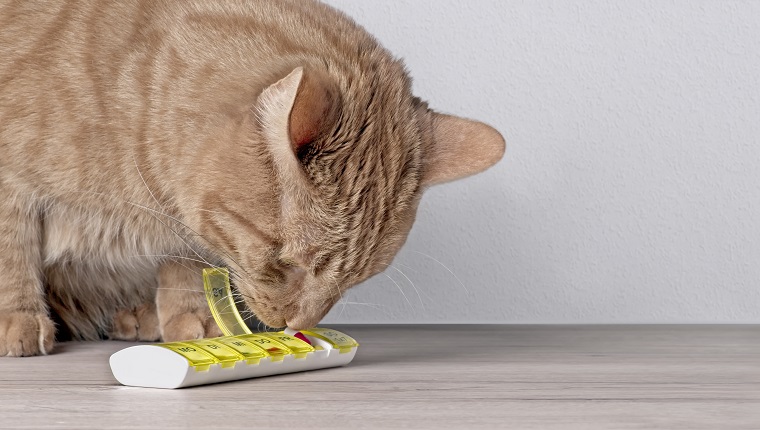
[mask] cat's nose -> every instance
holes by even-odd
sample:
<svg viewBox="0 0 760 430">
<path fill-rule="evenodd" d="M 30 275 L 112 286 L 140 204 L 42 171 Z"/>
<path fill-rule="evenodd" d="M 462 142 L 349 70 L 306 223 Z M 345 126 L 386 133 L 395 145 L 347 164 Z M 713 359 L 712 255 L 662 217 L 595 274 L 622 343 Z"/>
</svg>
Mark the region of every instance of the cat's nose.
<svg viewBox="0 0 760 430">
<path fill-rule="evenodd" d="M 315 327 L 324 316 L 327 312 L 326 311 L 317 313 L 299 312 L 286 319 L 286 323 L 287 327 L 296 330 L 303 330 Z"/>
<path fill-rule="evenodd" d="M 297 331 L 304 330 L 315 327 L 322 317 L 312 318 L 305 318 L 301 316 L 297 316 L 293 318 L 286 321 L 286 326 L 291 329 Z"/>
<path fill-rule="evenodd" d="M 301 306 L 299 310 L 286 318 L 286 323 L 287 327 L 296 330 L 303 330 L 315 327 L 324 317 L 332 307 L 335 301 L 331 299 L 320 308 L 315 309 L 312 307 L 307 307 Z"/>
</svg>

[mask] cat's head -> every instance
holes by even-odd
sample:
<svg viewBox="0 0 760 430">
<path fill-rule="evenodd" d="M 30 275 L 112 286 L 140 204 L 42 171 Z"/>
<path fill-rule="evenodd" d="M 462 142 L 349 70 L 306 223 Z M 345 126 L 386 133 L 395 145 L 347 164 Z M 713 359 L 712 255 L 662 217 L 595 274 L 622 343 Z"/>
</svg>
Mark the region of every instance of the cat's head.
<svg viewBox="0 0 760 430">
<path fill-rule="evenodd" d="M 248 121 L 244 119 L 230 136 L 235 143 L 228 149 L 217 166 L 219 182 L 205 195 L 201 218 L 204 234 L 214 239 L 221 256 L 238 276 L 237 287 L 256 316 L 269 326 L 301 329 L 315 325 L 350 287 L 386 269 L 410 232 L 422 191 L 432 185 L 468 176 L 486 169 L 501 159 L 506 145 L 499 132 L 482 123 L 435 113 L 411 94 L 410 83 L 399 64 L 391 77 L 369 73 L 349 77 L 331 75 L 318 68 L 298 67 L 260 93 Z"/>
</svg>

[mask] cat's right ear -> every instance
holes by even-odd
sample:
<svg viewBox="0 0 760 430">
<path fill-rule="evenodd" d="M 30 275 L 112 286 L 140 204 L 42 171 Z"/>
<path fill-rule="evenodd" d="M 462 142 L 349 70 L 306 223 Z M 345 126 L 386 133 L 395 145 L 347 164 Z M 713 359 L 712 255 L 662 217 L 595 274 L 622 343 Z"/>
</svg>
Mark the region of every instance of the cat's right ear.
<svg viewBox="0 0 760 430">
<path fill-rule="evenodd" d="M 334 125 L 339 113 L 339 94 L 331 79 L 321 71 L 297 67 L 284 78 L 265 89 L 258 98 L 257 111 L 267 144 L 278 165 L 285 170 L 296 169 L 300 163 L 300 157 L 308 151 Z"/>
<path fill-rule="evenodd" d="M 290 246 L 282 252 L 298 261 L 308 261 L 312 254 L 310 237 L 324 223 L 314 222 L 316 204 L 313 199 L 312 188 L 302 164 L 302 156 L 319 143 L 326 134 L 333 129 L 339 113 L 338 92 L 331 79 L 320 71 L 298 67 L 282 79 L 263 90 L 257 101 L 256 109 L 263 140 L 271 156 L 280 185 L 280 191 L 283 232 L 288 238 L 285 242 Z"/>
<path fill-rule="evenodd" d="M 256 103 L 256 111 L 264 142 L 271 156 L 281 186 L 282 209 L 286 222 L 292 225 L 303 225 L 307 220 L 299 219 L 297 214 L 314 206 L 310 190 L 312 186 L 306 175 L 302 162 L 302 155 L 310 150 L 335 125 L 339 112 L 338 93 L 332 81 L 323 72 L 297 67 L 285 77 L 263 90 Z"/>
</svg>

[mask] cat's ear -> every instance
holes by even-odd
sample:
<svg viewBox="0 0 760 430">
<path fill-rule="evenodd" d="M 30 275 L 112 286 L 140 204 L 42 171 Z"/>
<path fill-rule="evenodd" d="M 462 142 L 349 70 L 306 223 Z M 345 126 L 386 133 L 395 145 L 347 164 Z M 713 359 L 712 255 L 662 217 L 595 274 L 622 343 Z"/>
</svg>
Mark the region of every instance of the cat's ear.
<svg viewBox="0 0 760 430">
<path fill-rule="evenodd" d="M 339 94 L 334 83 L 323 71 L 297 67 L 285 77 L 263 90 L 256 103 L 256 112 L 264 142 L 272 158 L 273 164 L 281 187 L 280 194 L 283 225 L 283 234 L 287 236 L 288 249 L 283 252 L 301 262 L 309 259 L 311 242 L 309 238 L 321 227 L 321 223 L 314 223 L 314 197 L 309 191 L 312 186 L 306 175 L 301 162 L 303 156 L 333 128 L 339 114 Z"/>
<path fill-rule="evenodd" d="M 306 221 L 298 217 L 305 208 L 314 207 L 309 190 L 311 186 L 301 162 L 303 154 L 308 152 L 317 141 L 333 128 L 339 113 L 339 96 L 335 85 L 324 72 L 297 67 L 286 76 L 263 90 L 256 101 L 256 111 L 264 142 L 271 156 L 281 187 L 282 208 L 285 220 L 291 225 L 304 225 Z"/>
<path fill-rule="evenodd" d="M 425 166 L 422 182 L 425 187 L 462 178 L 481 172 L 497 163 L 502 157 L 505 151 L 505 140 L 497 130 L 483 123 L 458 117 L 431 112 L 430 130 L 431 144 L 427 149 L 425 155 Z"/>
<path fill-rule="evenodd" d="M 297 67 L 285 77 L 264 90 L 259 97 L 257 109 L 266 139 L 276 157 L 284 157 L 293 161 L 308 150 L 310 146 L 331 129 L 335 122 L 339 113 L 339 95 L 331 79 L 319 70 L 305 70 L 301 67 Z"/>
<path fill-rule="evenodd" d="M 317 69 L 304 71 L 289 117 L 289 128 L 291 143 L 296 152 L 303 152 L 305 147 L 312 144 L 330 130 L 335 123 L 339 114 L 340 103 L 339 98 L 339 92 L 331 79 Z"/>
</svg>

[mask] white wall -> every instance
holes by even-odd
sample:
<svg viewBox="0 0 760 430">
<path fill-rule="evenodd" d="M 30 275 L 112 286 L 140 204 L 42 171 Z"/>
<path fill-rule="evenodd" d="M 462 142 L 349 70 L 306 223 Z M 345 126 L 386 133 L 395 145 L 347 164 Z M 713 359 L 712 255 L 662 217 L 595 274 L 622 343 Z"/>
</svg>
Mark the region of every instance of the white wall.
<svg viewBox="0 0 760 430">
<path fill-rule="evenodd" d="M 423 200 L 415 228 L 395 264 L 409 279 L 392 269 L 386 272 L 398 286 L 383 274 L 352 290 L 346 301 L 366 303 L 335 307 L 325 322 L 492 322 L 497 323 L 760 322 L 760 1 L 641 0 L 503 1 L 415 0 L 372 1 L 330 0 L 377 36 L 393 53 L 404 58 L 415 80 L 415 91 L 435 108 L 489 122 L 503 132 L 508 144 L 506 159 L 486 174 L 431 190 Z M 446 265 L 456 276 L 418 252 L 427 253 Z"/>
</svg>

